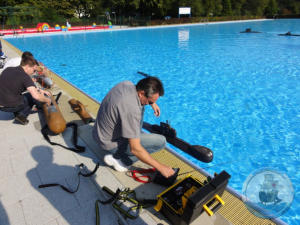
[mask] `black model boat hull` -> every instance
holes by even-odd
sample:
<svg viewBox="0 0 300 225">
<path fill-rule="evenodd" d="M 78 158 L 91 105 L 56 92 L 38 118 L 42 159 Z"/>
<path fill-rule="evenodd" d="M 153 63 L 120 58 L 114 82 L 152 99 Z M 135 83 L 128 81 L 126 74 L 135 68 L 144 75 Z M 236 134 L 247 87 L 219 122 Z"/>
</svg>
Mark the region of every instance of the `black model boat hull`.
<svg viewBox="0 0 300 225">
<path fill-rule="evenodd" d="M 213 151 L 208 148 L 203 146 L 197 145 L 192 145 L 181 139 L 176 137 L 176 133 L 174 129 L 170 128 L 172 132 L 166 132 L 166 131 L 165 127 L 160 126 L 156 125 L 152 125 L 146 122 L 143 123 L 143 128 L 147 130 L 152 133 L 155 133 L 160 134 L 166 137 L 167 142 L 178 148 L 186 153 L 203 162 L 210 163 L 213 159 Z"/>
</svg>

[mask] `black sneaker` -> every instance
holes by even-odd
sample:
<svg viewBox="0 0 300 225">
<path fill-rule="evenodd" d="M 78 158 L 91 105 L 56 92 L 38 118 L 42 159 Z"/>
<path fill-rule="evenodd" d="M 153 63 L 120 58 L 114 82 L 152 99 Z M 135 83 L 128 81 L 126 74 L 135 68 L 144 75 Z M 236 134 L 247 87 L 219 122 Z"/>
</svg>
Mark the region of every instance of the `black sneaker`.
<svg viewBox="0 0 300 225">
<path fill-rule="evenodd" d="M 27 125 L 29 123 L 29 119 L 28 121 L 27 118 L 21 115 L 19 115 L 15 117 L 15 121 L 16 121 L 23 125 Z"/>
</svg>

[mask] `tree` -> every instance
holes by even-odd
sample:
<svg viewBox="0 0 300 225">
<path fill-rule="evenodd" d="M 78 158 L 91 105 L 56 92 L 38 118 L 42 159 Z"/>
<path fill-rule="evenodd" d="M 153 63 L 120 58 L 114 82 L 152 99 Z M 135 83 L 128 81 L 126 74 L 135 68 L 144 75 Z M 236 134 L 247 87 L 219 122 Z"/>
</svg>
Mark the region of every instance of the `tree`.
<svg viewBox="0 0 300 225">
<path fill-rule="evenodd" d="M 214 15 L 215 9 L 215 1 L 213 0 L 205 0 L 204 3 L 205 13 L 206 11 L 206 16 Z"/>
<path fill-rule="evenodd" d="M 135 16 L 137 14 L 139 6 L 139 0 L 126 0 L 124 6 L 123 16 L 124 15 L 131 16 Z M 153 1 L 149 1 L 152 2 L 156 2 L 152 0 Z M 156 3 L 152 3 L 154 4 Z"/>
<path fill-rule="evenodd" d="M 299 13 L 300 1 L 298 0 L 278 0 L 278 4 L 280 9 L 280 13 L 283 14 L 297 14 Z"/>
<path fill-rule="evenodd" d="M 70 0 L 63 0 L 59 1 L 55 0 L 40 0 L 38 1 L 33 1 L 36 7 L 37 7 L 41 10 L 42 14 L 42 18 L 52 22 L 60 22 L 66 19 L 66 18 L 70 18 L 74 16 L 75 12 Z"/>
<path fill-rule="evenodd" d="M 244 15 L 244 10 L 243 10 L 246 0 L 232 0 L 231 3 L 232 7 L 232 11 L 233 15 L 238 15 L 236 16 Z"/>
<path fill-rule="evenodd" d="M 174 12 L 173 8 L 174 0 L 160 0 L 159 9 L 158 7 L 159 13 L 159 14 L 161 17 L 170 16 L 174 16 Z"/>
<path fill-rule="evenodd" d="M 232 15 L 231 1 L 229 0 L 223 0 L 223 15 L 228 16 Z"/>
<path fill-rule="evenodd" d="M 222 15 L 223 7 L 222 0 L 215 0 L 215 4 L 214 13 L 215 16 L 222 16 L 223 14 Z"/>
<path fill-rule="evenodd" d="M 264 13 L 268 3 L 268 0 L 247 0 L 245 3 L 244 8 L 246 16 L 247 15 L 253 15 L 260 16 L 264 15 Z"/>
<path fill-rule="evenodd" d="M 41 21 L 52 23 L 58 23 L 65 22 L 67 18 L 72 21 L 79 21 L 88 18 L 98 18 L 107 12 L 111 13 L 115 11 L 115 15 L 122 16 L 134 16 L 138 15 L 161 19 L 167 16 L 178 17 L 178 7 L 182 6 L 191 7 L 192 16 L 227 16 L 254 15 L 258 16 L 280 14 L 299 14 L 300 10 L 300 0 L 0 0 L 0 20 L 2 23 L 19 24 L 33 23 Z M 37 10 L 33 13 L 29 8 L 31 7 Z M 16 9 L 23 6 L 22 10 Z M 11 7 L 9 12 L 7 6 Z"/>
<path fill-rule="evenodd" d="M 192 10 L 192 16 L 196 16 L 197 17 L 205 15 L 205 10 L 203 4 L 201 0 L 196 0 L 192 1 L 192 6 L 191 4 Z"/>
<path fill-rule="evenodd" d="M 159 5 L 160 5 L 158 0 L 140 0 L 139 5 L 139 11 L 142 16 L 150 16 L 154 15 L 160 11 L 159 9 Z"/>
<path fill-rule="evenodd" d="M 275 0 L 269 0 L 268 6 L 267 6 L 265 11 L 265 15 L 273 16 L 277 14 L 278 12 L 278 8 L 277 1 Z"/>
<path fill-rule="evenodd" d="M 79 18 L 87 18 L 91 17 L 92 11 L 95 9 L 96 5 L 94 0 L 71 0 L 72 5 L 75 12 L 75 15 Z"/>
</svg>

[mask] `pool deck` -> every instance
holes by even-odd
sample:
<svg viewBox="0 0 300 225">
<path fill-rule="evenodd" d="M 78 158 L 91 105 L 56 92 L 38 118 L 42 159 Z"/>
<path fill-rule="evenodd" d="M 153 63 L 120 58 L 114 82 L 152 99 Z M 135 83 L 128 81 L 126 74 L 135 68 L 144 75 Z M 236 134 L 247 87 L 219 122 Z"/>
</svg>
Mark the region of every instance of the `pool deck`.
<svg viewBox="0 0 300 225">
<path fill-rule="evenodd" d="M 117 172 L 105 166 L 102 159 L 104 153 L 99 151 L 91 136 L 92 124 L 85 125 L 77 114 L 73 112 L 68 103 L 69 98 L 79 99 L 88 109 L 94 118 L 99 107 L 99 103 L 83 93 L 53 73 L 51 77 L 56 84 L 51 90 L 54 95 L 61 91 L 63 95 L 58 102 L 63 115 L 67 122 L 73 121 L 79 125 L 79 145 L 86 146 L 86 152 L 78 154 L 64 149 L 59 146 L 54 146 L 45 141 L 40 131 L 45 122 L 43 118 L 43 113 L 39 112 L 29 115 L 29 124 L 25 126 L 15 123 L 12 114 L 0 111 L 0 141 L 1 145 L 0 160 L 1 164 L 0 189 L 0 225 L 90 225 L 95 224 L 96 217 L 95 212 L 95 200 L 100 199 L 108 199 L 107 195 L 102 191 L 101 187 L 106 186 L 115 191 L 118 188 L 129 187 L 137 192 L 137 196 L 143 198 L 154 198 L 165 189 L 161 186 L 152 184 L 143 184 L 136 182 L 125 174 Z M 273 221 L 256 217 L 248 211 L 243 203 L 227 189 L 222 196 L 226 204 L 216 213 L 210 217 L 204 212 L 193 224 L 206 225 L 255 224 L 260 225 L 285 224 L 281 221 Z M 156 212 L 151 208 L 141 212 L 139 218 L 135 220 L 125 219 L 109 204 L 100 206 L 100 217 L 101 223 L 106 225 L 113 224 L 170 224 L 161 214 Z M 83 163 L 91 171 L 99 161 L 100 166 L 96 174 L 87 178 L 81 178 L 81 184 L 78 191 L 74 194 L 66 193 L 58 187 L 39 189 L 38 185 L 48 183 L 58 183 L 74 189 L 77 183 L 78 164 Z M 181 172 L 192 171 L 192 167 L 165 149 L 152 156 L 173 167 L 181 167 Z M 50 137 L 52 141 L 71 146 L 71 131 L 67 129 L 63 134 Z M 18 56 L 22 53 L 13 46 L 2 40 L 3 50 L 9 58 Z M 196 171 L 191 174 L 203 181 L 206 176 L 200 171 Z M 134 165 L 140 167 L 146 167 L 140 161 Z"/>
</svg>

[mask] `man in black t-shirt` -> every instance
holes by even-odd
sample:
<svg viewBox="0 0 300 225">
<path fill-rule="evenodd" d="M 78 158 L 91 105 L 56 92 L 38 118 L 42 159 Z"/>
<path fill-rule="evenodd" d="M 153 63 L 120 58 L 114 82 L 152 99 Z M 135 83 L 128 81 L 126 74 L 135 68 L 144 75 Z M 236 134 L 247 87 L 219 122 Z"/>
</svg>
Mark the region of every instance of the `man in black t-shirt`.
<svg viewBox="0 0 300 225">
<path fill-rule="evenodd" d="M 33 105 L 38 101 L 47 103 L 49 105 L 52 103 L 49 97 L 51 93 L 41 90 L 37 89 L 35 85 L 30 76 L 35 73 L 36 67 L 36 60 L 31 55 L 26 57 L 22 58 L 20 66 L 16 67 L 10 67 L 5 69 L 2 73 L 0 77 L 0 110 L 7 112 L 13 112 L 15 116 L 15 120 L 19 122 L 25 126 L 28 122 L 27 117 L 29 114 Z M 29 93 L 21 94 L 26 91 L 26 89 Z"/>
</svg>

